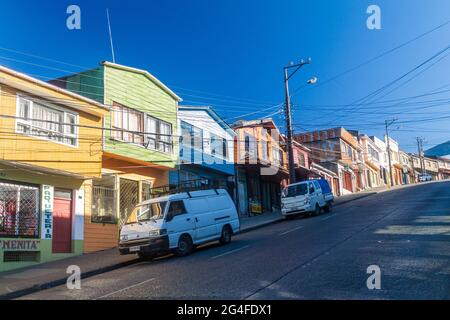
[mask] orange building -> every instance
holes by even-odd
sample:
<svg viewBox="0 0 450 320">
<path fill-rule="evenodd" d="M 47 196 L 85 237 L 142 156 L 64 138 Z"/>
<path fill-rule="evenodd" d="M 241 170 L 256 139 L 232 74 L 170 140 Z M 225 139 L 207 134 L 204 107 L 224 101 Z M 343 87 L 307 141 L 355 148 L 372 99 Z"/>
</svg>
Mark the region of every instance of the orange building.
<svg viewBox="0 0 450 320">
<path fill-rule="evenodd" d="M 287 185 L 288 175 L 286 156 L 286 152 L 283 148 L 284 139 L 280 133 L 273 120 L 267 119 L 248 121 L 239 121 L 233 127 L 236 133 L 235 153 L 236 175 L 238 202 L 238 210 L 241 215 L 256 214 L 260 214 L 266 212 L 271 212 L 281 208 L 281 188 Z"/>
</svg>

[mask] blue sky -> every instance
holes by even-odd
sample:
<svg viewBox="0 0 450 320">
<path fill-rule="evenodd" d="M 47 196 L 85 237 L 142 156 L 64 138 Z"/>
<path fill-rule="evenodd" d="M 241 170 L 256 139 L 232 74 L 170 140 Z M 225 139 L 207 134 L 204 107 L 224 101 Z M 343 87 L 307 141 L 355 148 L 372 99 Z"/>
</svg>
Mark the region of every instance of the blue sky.
<svg viewBox="0 0 450 320">
<path fill-rule="evenodd" d="M 258 0 L 120 1 L 17 1 L 4 2 L 0 14 L 0 64 L 40 77 L 44 80 L 95 66 L 102 60 L 111 60 L 105 10 L 110 9 L 117 62 L 148 70 L 180 95 L 186 104 L 213 105 L 223 117 L 231 122 L 248 113 L 259 112 L 245 117 L 249 119 L 269 115 L 279 110 L 274 106 L 284 101 L 282 67 L 291 61 L 312 57 L 312 64 L 304 67 L 291 79 L 291 93 L 300 88 L 292 98 L 293 108 L 293 121 L 297 132 L 341 125 L 367 133 L 382 136 L 384 131 L 383 120 L 398 117 L 398 124 L 391 126 L 392 134 L 406 151 L 415 151 L 415 137 L 419 135 L 427 139 L 426 148 L 450 139 L 450 118 L 436 120 L 432 118 L 450 115 L 449 92 L 406 100 L 395 99 L 450 89 L 450 56 L 441 55 L 429 63 L 442 59 L 414 78 L 397 88 L 398 83 L 362 105 L 349 105 L 407 72 L 450 44 L 450 24 L 443 27 L 375 61 L 331 81 L 325 81 L 437 26 L 450 20 L 450 2 L 446 0 L 421 1 L 415 0 L 382 1 L 378 0 L 305 1 L 301 0 L 281 1 Z M 366 9 L 371 3 L 381 7 L 382 30 L 369 30 L 366 26 Z M 81 30 L 67 30 L 66 25 L 66 9 L 72 3 L 81 7 Z M 80 67 L 71 66 L 6 51 L 5 48 L 66 62 Z M 311 76 L 317 76 L 319 80 L 316 86 L 303 86 Z M 282 116 L 274 115 L 282 129 Z M 394 89 L 389 95 L 382 96 Z"/>
</svg>

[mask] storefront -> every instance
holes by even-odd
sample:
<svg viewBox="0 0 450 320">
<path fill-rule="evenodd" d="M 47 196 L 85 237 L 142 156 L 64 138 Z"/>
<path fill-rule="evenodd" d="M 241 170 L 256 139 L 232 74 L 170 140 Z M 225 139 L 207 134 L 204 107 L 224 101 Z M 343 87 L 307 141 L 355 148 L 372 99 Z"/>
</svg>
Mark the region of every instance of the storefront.
<svg viewBox="0 0 450 320">
<path fill-rule="evenodd" d="M 120 227 L 125 223 L 128 216 L 136 205 L 141 202 L 151 198 L 151 189 L 155 187 L 164 186 L 168 185 L 168 181 L 169 169 L 158 165 L 123 158 L 113 154 L 104 154 L 102 164 L 102 174 L 101 178 L 93 179 L 91 184 L 87 185 L 87 193 L 92 197 L 92 212 L 86 215 L 84 223 L 84 252 L 87 253 L 116 247 L 118 242 Z"/>
<path fill-rule="evenodd" d="M 90 205 L 89 198 L 85 199 L 84 189 L 87 182 L 82 178 L 35 168 L 30 172 L 30 167 L 25 168 L 21 165 L 2 162 L 0 168 L 0 271 L 6 271 L 39 263 L 46 262 L 81 254 L 83 250 L 83 226 L 85 207 Z"/>
</svg>

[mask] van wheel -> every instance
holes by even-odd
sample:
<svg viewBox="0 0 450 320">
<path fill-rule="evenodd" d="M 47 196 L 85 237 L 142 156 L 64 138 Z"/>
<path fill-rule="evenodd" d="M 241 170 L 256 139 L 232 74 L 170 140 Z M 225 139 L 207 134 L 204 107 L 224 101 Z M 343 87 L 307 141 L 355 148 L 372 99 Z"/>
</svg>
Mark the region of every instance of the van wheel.
<svg viewBox="0 0 450 320">
<path fill-rule="evenodd" d="M 232 230 L 231 230 L 230 226 L 224 226 L 222 230 L 221 236 L 219 240 L 220 244 L 224 245 L 230 243 L 231 241 L 232 234 Z"/>
<path fill-rule="evenodd" d="M 332 211 L 332 204 L 330 203 L 328 203 L 325 207 L 324 209 L 326 213 L 328 213 Z"/>
<path fill-rule="evenodd" d="M 321 212 L 321 209 L 319 205 L 317 204 L 316 204 L 314 213 L 312 214 L 315 216 L 319 216 Z"/>
<path fill-rule="evenodd" d="M 175 251 L 175 255 L 179 256 L 180 257 L 185 256 L 191 253 L 193 249 L 193 245 L 191 237 L 187 235 L 183 235 L 179 238 L 178 245 L 178 246 Z"/>
</svg>

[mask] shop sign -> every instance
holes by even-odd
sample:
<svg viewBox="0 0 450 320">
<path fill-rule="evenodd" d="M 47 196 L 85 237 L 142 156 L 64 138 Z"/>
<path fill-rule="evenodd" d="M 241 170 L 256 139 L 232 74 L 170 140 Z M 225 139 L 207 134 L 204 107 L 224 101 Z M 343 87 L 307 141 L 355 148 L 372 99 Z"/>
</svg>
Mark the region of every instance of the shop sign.
<svg viewBox="0 0 450 320">
<path fill-rule="evenodd" d="M 251 212 L 254 213 L 261 214 L 262 212 L 262 207 L 260 203 L 255 201 L 251 203 Z"/>
<path fill-rule="evenodd" d="M 53 196 L 54 190 L 53 186 L 43 185 L 42 188 L 42 229 L 41 227 L 42 233 L 42 239 L 52 239 L 53 216 Z"/>
<path fill-rule="evenodd" d="M 18 240 L 0 240 L 0 247 L 2 250 L 15 251 L 35 251 L 39 250 L 40 242 L 40 240 L 31 240 L 22 239 Z"/>
</svg>

